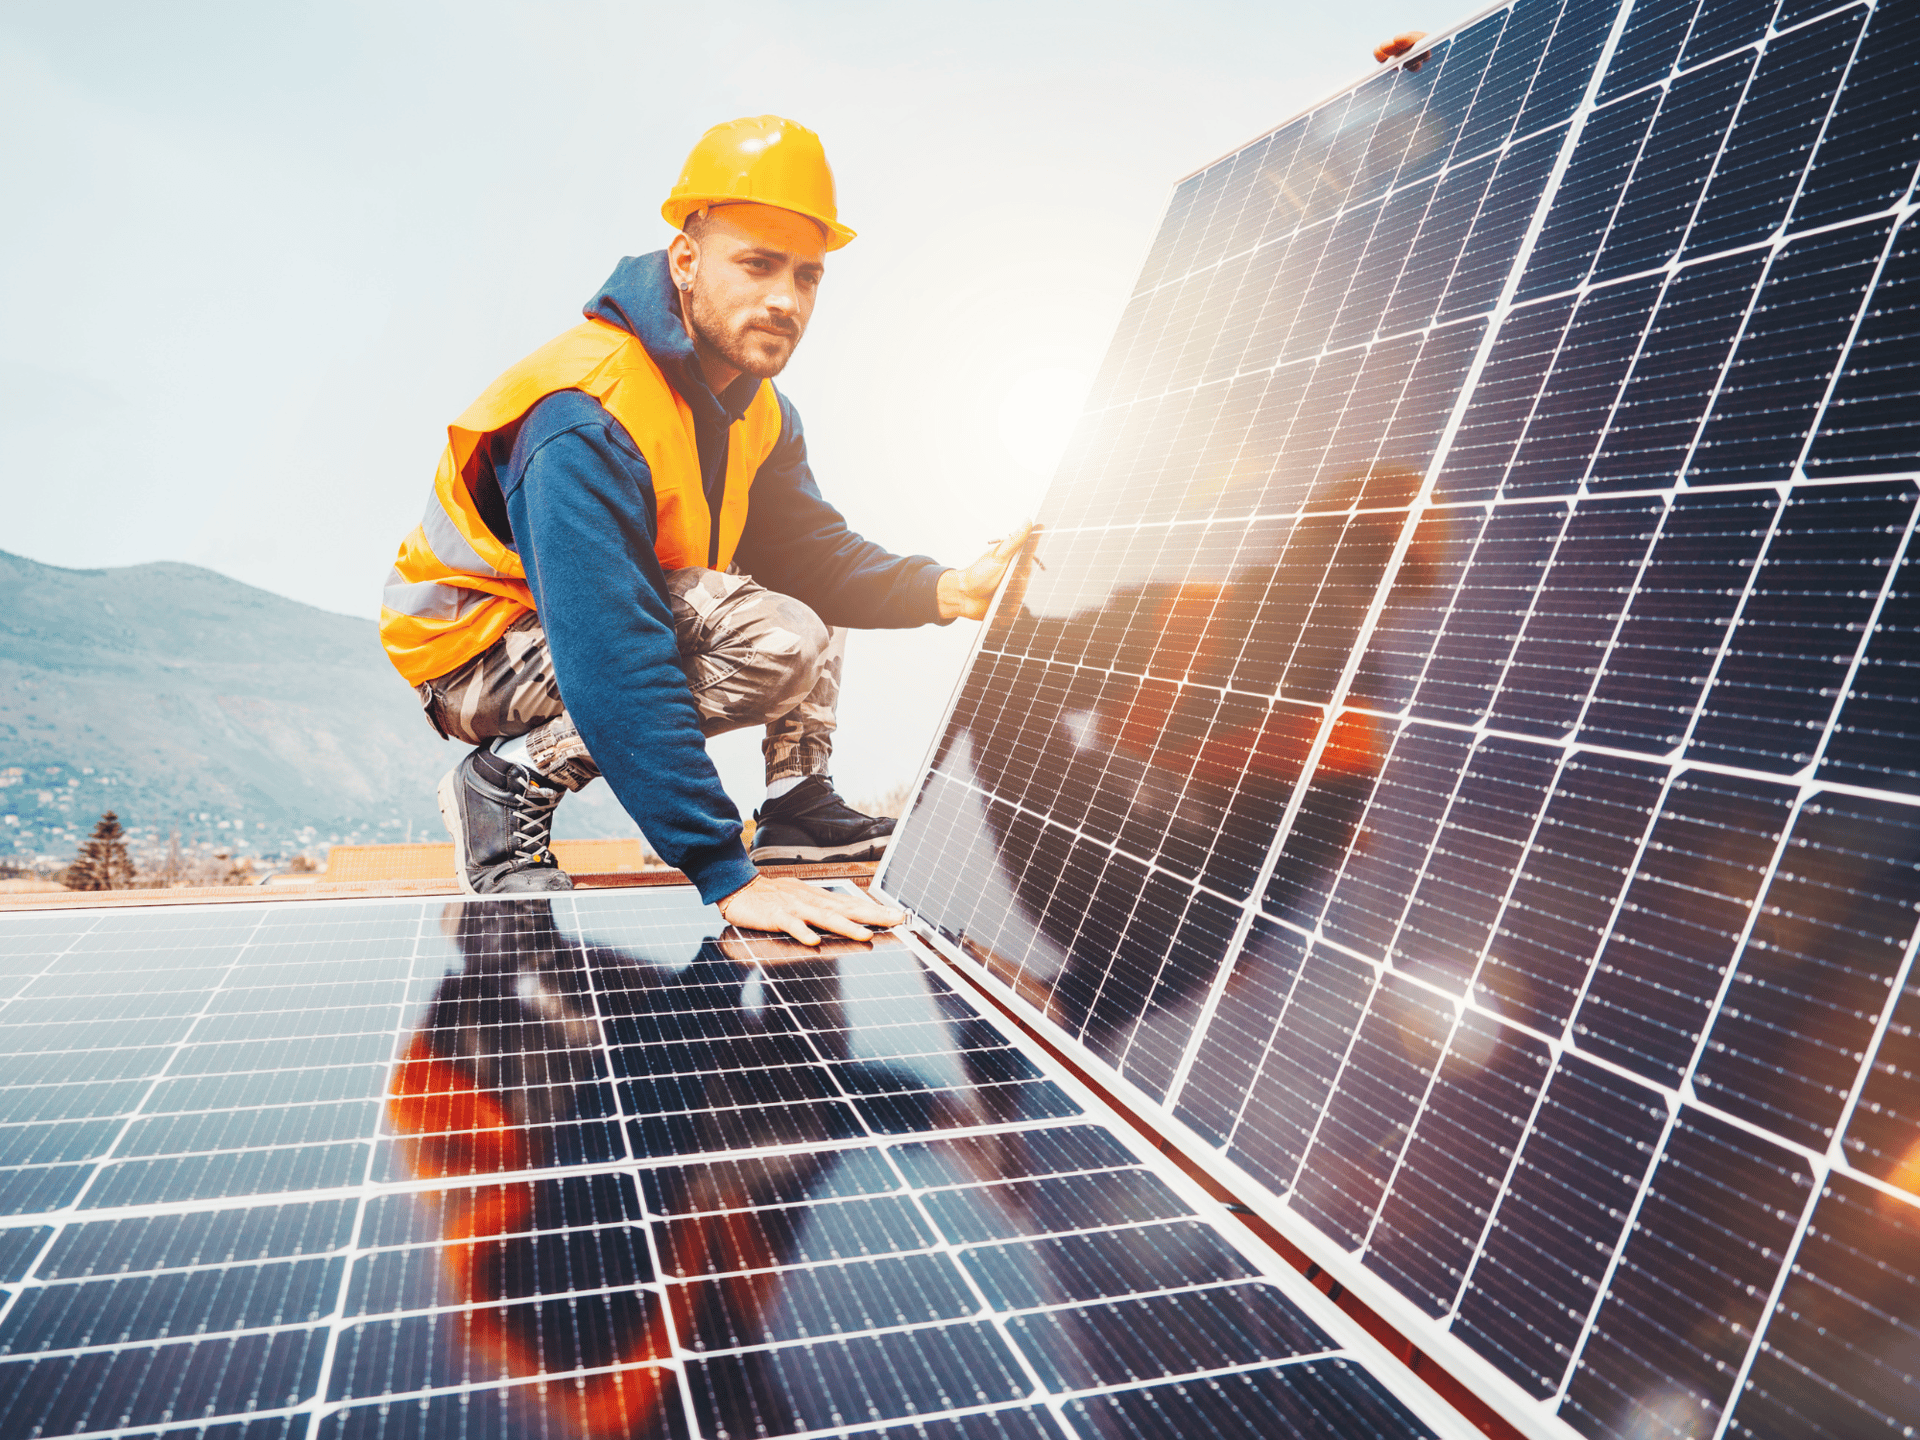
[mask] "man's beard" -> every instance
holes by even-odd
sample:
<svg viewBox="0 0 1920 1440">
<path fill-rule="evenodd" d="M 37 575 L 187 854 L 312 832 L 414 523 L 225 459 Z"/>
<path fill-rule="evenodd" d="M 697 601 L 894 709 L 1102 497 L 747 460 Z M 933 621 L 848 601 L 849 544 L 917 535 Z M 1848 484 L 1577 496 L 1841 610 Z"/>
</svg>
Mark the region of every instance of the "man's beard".
<svg viewBox="0 0 1920 1440">
<path fill-rule="evenodd" d="M 687 313 L 698 347 L 711 352 L 731 368 L 759 379 L 769 379 L 780 374 L 790 359 L 800 337 L 799 327 L 791 324 L 789 342 L 777 358 L 769 358 L 751 344 L 746 326 L 739 332 L 729 331 L 722 317 L 715 313 L 696 288 L 688 294 Z M 769 339 L 765 329 L 774 322 L 762 321 L 759 333 Z"/>
</svg>

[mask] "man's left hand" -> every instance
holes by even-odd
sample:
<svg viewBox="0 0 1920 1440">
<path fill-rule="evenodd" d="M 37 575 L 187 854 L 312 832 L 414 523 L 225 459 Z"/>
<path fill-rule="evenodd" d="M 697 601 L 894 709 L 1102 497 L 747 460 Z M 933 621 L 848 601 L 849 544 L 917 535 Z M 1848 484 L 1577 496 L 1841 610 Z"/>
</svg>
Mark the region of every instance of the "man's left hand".
<svg viewBox="0 0 1920 1440">
<path fill-rule="evenodd" d="M 937 596 L 940 617 L 943 621 L 957 618 L 984 619 L 1009 565 L 1020 552 L 1035 527 L 1029 521 L 1004 538 L 993 543 L 980 557 L 964 568 L 945 571 L 938 581 Z"/>
</svg>

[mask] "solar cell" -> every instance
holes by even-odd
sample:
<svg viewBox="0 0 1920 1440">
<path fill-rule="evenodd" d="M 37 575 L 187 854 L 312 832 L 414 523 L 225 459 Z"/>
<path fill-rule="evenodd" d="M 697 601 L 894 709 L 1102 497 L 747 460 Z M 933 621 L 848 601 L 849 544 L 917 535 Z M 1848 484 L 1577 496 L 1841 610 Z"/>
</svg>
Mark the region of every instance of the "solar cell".
<svg viewBox="0 0 1920 1440">
<path fill-rule="evenodd" d="M 1456 1433 L 1391 1394 L 1409 1379 L 1301 1281 L 1198 1213 L 1191 1184 L 1148 1162 L 1065 1080 L 942 977 L 945 967 L 909 940 L 803 948 L 726 931 L 687 889 L 495 902 L 354 902 L 0 916 L 0 948 L 20 980 L 0 1006 L 4 1054 L 34 1056 L 0 1088 L 0 1138 L 13 1214 L 0 1228 L 0 1434 L 371 1436 L 730 1436 L 746 1434 L 1105 1436 L 1150 1385 L 1141 1416 L 1227 1403 L 1221 1417 L 1367 1415 L 1384 1436 Z M 1146 1005 L 1132 997 L 1107 1030 Z"/>
<path fill-rule="evenodd" d="M 1622 7 L 1518 0 L 1436 41 L 1422 72 L 1377 75 L 1180 183 L 1041 514 L 1044 529 L 990 619 L 879 885 L 913 909 L 917 929 L 1189 1145 L 1309 1254 L 1535 1434 L 1902 1434 L 1920 1408 L 1910 1364 L 1916 1270 L 1916 904 L 1912 539 L 1920 474 L 1920 314 L 1913 303 L 1918 9 L 1906 1 L 1636 0 Z"/>
</svg>

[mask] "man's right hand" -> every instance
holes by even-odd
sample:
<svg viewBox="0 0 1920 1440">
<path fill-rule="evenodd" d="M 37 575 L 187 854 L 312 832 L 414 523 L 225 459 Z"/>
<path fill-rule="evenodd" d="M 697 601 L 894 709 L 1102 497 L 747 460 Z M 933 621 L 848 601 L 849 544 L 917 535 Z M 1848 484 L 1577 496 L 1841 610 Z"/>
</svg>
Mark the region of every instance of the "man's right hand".
<svg viewBox="0 0 1920 1440">
<path fill-rule="evenodd" d="M 1376 61 L 1383 63 L 1399 57 L 1414 49 L 1426 37 L 1427 31 L 1406 31 L 1375 47 L 1373 54 Z M 1407 62 L 1403 68 L 1410 72 L 1417 72 L 1428 58 L 1423 54 Z"/>
<path fill-rule="evenodd" d="M 1036 527 L 1028 520 L 1006 536 L 994 541 L 980 557 L 964 568 L 947 570 L 940 575 L 935 596 L 942 622 L 957 618 L 984 619 L 1007 568 L 1018 556 Z"/>
<path fill-rule="evenodd" d="M 872 932 L 867 926 L 886 928 L 905 923 L 906 914 L 866 898 L 814 887 L 798 880 L 762 875 L 717 903 L 724 921 L 741 929 L 784 933 L 806 946 L 819 945 L 822 931 L 856 940 L 870 939 Z"/>
</svg>

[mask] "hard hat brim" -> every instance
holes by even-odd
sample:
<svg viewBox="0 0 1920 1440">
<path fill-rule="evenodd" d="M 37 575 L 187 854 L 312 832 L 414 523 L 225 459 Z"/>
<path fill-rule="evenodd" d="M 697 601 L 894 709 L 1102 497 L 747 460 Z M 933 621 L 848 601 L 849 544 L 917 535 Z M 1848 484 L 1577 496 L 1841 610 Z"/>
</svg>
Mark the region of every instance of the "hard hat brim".
<svg viewBox="0 0 1920 1440">
<path fill-rule="evenodd" d="M 661 216 L 676 230 L 683 230 L 687 219 L 700 209 L 732 204 L 755 203 L 801 215 L 819 225 L 826 231 L 825 249 L 829 251 L 840 249 L 857 237 L 857 232 L 833 219 L 800 207 L 734 195 L 717 194 L 703 196 L 675 195 L 661 205 Z"/>
</svg>

